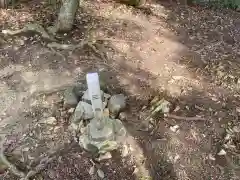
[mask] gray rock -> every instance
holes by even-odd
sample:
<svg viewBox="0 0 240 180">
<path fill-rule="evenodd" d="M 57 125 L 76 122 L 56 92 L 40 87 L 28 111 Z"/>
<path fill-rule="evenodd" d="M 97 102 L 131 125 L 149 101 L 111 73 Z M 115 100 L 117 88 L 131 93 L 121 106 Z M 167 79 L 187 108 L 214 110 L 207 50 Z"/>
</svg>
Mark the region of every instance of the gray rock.
<svg viewBox="0 0 240 180">
<path fill-rule="evenodd" d="M 82 101 L 87 102 L 85 103 L 91 104 L 91 98 L 90 98 L 88 90 L 86 90 L 83 95 L 82 97 Z M 104 99 L 104 93 L 101 89 L 101 96 L 103 102 Z"/>
<path fill-rule="evenodd" d="M 67 107 L 76 107 L 76 106 L 78 103 L 78 98 L 74 92 L 74 88 L 72 87 L 69 88 L 64 91 L 64 106 Z"/>
<path fill-rule="evenodd" d="M 78 98 L 80 99 L 83 95 L 87 88 L 86 84 L 81 84 L 79 83 L 75 85 L 73 89 L 73 91 Z"/>
<path fill-rule="evenodd" d="M 85 102 L 81 101 L 80 101 L 77 106 L 74 112 L 72 121 L 75 123 L 77 123 L 81 121 L 81 120 L 85 120 L 92 119 L 94 116 L 93 109 L 92 111 L 92 106 L 89 104 Z"/>
<path fill-rule="evenodd" d="M 126 108 L 126 97 L 122 94 L 119 94 L 112 96 L 109 101 L 108 103 L 108 107 L 110 112 L 110 114 L 112 118 L 116 118 L 119 114 L 121 112 Z"/>
<path fill-rule="evenodd" d="M 102 122 L 104 125 L 102 129 L 98 129 L 97 125 L 98 121 L 96 118 L 92 119 L 83 133 L 79 138 L 79 145 L 88 151 L 92 151 L 93 148 L 91 148 L 92 146 L 98 149 L 98 153 L 100 154 L 104 154 L 107 152 L 109 152 L 118 148 L 118 144 L 116 140 L 120 139 L 120 136 L 124 138 L 124 136 L 126 133 L 126 131 L 122 124 L 120 120 L 115 120 L 107 118 L 103 118 Z"/>
</svg>

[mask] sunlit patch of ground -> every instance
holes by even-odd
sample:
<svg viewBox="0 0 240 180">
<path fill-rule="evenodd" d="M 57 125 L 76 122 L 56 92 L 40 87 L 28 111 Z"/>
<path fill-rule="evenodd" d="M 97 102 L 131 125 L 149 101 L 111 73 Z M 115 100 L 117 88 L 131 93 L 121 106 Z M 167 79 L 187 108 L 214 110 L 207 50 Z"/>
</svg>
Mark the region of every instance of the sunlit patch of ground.
<svg viewBox="0 0 240 180">
<path fill-rule="evenodd" d="M 150 177 L 154 179 L 172 179 L 184 180 L 189 179 L 204 180 L 210 178 L 224 180 L 237 177 L 237 162 L 233 162 L 229 169 L 225 156 L 216 155 L 224 146 L 222 141 L 226 132 L 224 127 L 228 124 L 235 124 L 238 120 L 240 103 L 238 94 L 239 84 L 239 54 L 237 50 L 239 46 L 238 36 L 239 26 L 239 21 L 235 12 L 222 12 L 205 9 L 188 8 L 151 3 L 147 6 L 148 10 L 134 8 L 111 2 L 96 2 L 84 1 L 78 13 L 75 28 L 66 38 L 66 42 L 72 41 L 72 36 L 77 43 L 88 33 L 101 39 L 105 39 L 106 43 L 98 44 L 97 48 L 105 55 L 104 59 L 86 48 L 70 53 L 62 50 L 59 55 L 44 47 L 44 43 L 40 44 L 38 39 L 34 38 L 23 39 L 18 45 L 18 37 L 2 52 L 0 76 L 1 80 L 1 109 L 1 130 L 10 122 L 19 123 L 15 130 L 22 135 L 27 134 L 26 139 L 35 139 L 26 130 L 30 123 L 30 131 L 39 128 L 35 133 L 43 131 L 43 136 L 36 135 L 37 141 L 45 142 L 43 149 L 39 149 L 39 154 L 54 146 L 69 137 L 65 134 L 63 122 L 68 121 L 67 117 L 62 118 L 64 110 L 58 105 L 54 104 L 48 106 L 48 102 L 59 101 L 53 97 L 43 101 L 40 97 L 58 91 L 68 85 L 84 79 L 85 73 L 96 70 L 105 72 L 105 80 L 114 92 L 123 92 L 128 95 L 128 112 L 130 116 L 125 124 L 129 131 L 130 138 L 128 143 L 127 150 L 130 155 L 118 161 L 114 158 L 102 166 L 110 179 L 129 179 L 137 176 Z M 175 121 L 171 119 L 158 119 L 160 124 L 158 133 L 159 137 L 152 136 L 147 132 L 139 132 L 136 127 L 145 119 L 139 117 L 142 107 L 156 92 L 162 93 L 164 98 L 171 102 L 174 107 L 173 113 L 183 116 L 201 116 L 207 119 L 203 122 Z M 88 159 L 76 149 L 62 156 L 51 164 L 43 174 L 45 179 L 56 179 L 91 178 L 87 172 L 91 165 Z M 49 10 L 39 8 L 38 12 L 39 16 L 27 10 L 36 8 L 31 4 L 29 9 L 1 10 L 0 19 L 4 28 L 20 28 L 25 22 L 37 20 L 43 23 Z M 46 112 L 57 117 L 58 125 L 54 127 L 47 126 L 42 129 L 38 125 Z M 170 130 L 178 124 L 178 131 Z M 4 132 L 10 132 L 11 128 L 4 128 Z M 231 150 L 226 148 L 227 156 Z M 35 156 L 30 153 L 29 159 Z M 14 98 L 9 98 L 13 92 Z M 127 164 L 128 158 L 132 161 Z M 33 142 L 32 146 L 39 143 Z M 47 100 L 45 104 L 40 103 Z"/>
</svg>

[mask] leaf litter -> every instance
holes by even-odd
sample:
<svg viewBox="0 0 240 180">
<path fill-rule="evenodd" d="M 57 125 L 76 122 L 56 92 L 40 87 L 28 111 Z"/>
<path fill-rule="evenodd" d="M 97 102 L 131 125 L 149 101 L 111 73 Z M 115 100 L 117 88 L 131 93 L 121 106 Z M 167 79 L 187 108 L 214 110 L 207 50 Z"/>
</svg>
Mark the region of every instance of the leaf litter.
<svg viewBox="0 0 240 180">
<path fill-rule="evenodd" d="M 238 55 L 239 43 L 235 39 L 239 38 L 233 35 L 238 33 L 238 29 L 234 27 L 235 23 L 234 19 L 235 13 L 228 12 L 224 15 L 218 11 L 213 11 L 206 9 L 199 8 L 195 9 L 190 8 L 178 7 L 174 8 L 172 7 L 169 11 L 173 11 L 175 16 L 176 23 L 175 25 L 187 31 L 189 38 L 187 38 L 187 43 L 192 52 L 196 53 L 200 58 L 204 67 L 203 69 L 195 69 L 196 71 L 200 71 L 201 75 L 208 77 L 213 83 L 230 91 L 237 97 L 239 88 L 238 81 L 240 80 L 238 70 L 239 67 L 235 60 L 237 59 Z M 170 119 L 174 119 L 176 124 L 172 126 L 173 132 L 177 132 L 178 127 L 185 127 L 180 124 L 186 121 L 193 121 L 188 124 L 195 123 L 208 123 L 208 117 L 201 116 L 196 113 L 192 116 L 182 115 L 184 107 L 178 104 L 173 112 L 171 108 L 172 104 L 167 97 L 158 97 L 150 103 L 155 107 L 150 108 L 151 115 L 146 119 L 154 121 L 156 115 L 163 115 L 166 123 Z M 236 145 L 239 143 L 238 134 L 239 132 L 237 122 L 230 120 L 233 124 L 226 128 L 226 136 L 220 140 L 220 148 L 213 153 L 220 156 L 227 156 L 232 153 L 238 157 L 239 151 L 239 146 Z M 28 20 L 33 21 L 33 19 L 39 20 L 43 24 L 50 24 L 53 22 L 48 20 L 45 15 L 55 16 L 51 8 L 42 8 L 43 4 L 39 6 L 33 7 L 30 8 L 31 14 L 38 9 L 45 13 L 35 13 L 40 16 L 32 15 L 34 16 L 19 22 L 12 26 L 13 29 L 18 29 L 24 25 Z M 87 23 L 91 21 L 88 17 L 89 13 L 78 14 L 78 21 L 83 20 Z M 132 12 L 139 14 L 144 17 L 142 13 L 136 10 L 121 5 L 120 7 L 127 13 Z M 207 111 L 208 108 L 196 105 L 194 108 L 198 111 Z M 234 107 L 229 107 L 230 111 L 229 114 L 235 114 L 230 110 L 232 109 L 238 113 L 238 106 L 233 103 Z M 216 97 L 212 97 L 212 101 L 223 104 L 226 102 L 222 102 Z M 105 174 L 103 171 L 96 171 L 99 177 L 104 178 Z M 218 161 L 218 158 L 212 155 L 209 159 Z M 192 107 L 188 104 L 187 105 L 186 111 L 191 111 Z M 164 14 L 164 19 L 167 20 L 172 17 Z M 212 107 L 210 107 L 215 114 L 219 113 Z M 74 31 L 72 36 L 78 38 L 78 37 Z M 156 121 L 153 128 L 160 122 Z M 16 12 L 19 17 L 22 12 Z M 151 9 L 154 12 L 157 6 Z M 98 26 L 93 25 L 92 28 L 96 28 Z M 218 38 L 214 39 L 211 39 L 213 36 Z M 104 4 L 100 7 L 104 9 Z M 85 24 L 83 28 L 88 28 Z M 176 34 L 181 33 L 176 30 Z M 24 44 L 20 42 L 20 47 Z M 200 33 L 196 30 L 201 29 Z M 197 66 L 193 68 L 199 68 Z M 25 45 L 28 46 L 27 42 Z M 173 29 L 177 28 L 171 27 Z"/>
</svg>

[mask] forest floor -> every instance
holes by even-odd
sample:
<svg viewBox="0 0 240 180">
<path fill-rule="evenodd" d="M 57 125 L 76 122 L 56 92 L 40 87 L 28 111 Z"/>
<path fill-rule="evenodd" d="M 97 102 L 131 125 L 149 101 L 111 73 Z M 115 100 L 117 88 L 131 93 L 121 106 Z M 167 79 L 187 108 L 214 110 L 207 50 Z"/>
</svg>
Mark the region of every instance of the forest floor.
<svg viewBox="0 0 240 180">
<path fill-rule="evenodd" d="M 127 119 L 124 124 L 129 133 L 131 145 L 124 157 L 120 154 L 113 154 L 113 158 L 101 164 L 101 168 L 105 174 L 106 179 L 114 180 L 125 179 L 188 180 L 235 180 L 240 179 L 240 80 L 240 14 L 230 10 L 215 10 L 199 7 L 189 7 L 166 3 L 161 1 L 148 4 L 143 8 L 139 9 L 108 1 L 87 1 L 81 3 L 72 33 L 58 35 L 59 42 L 66 43 L 79 43 L 84 37 L 98 38 L 94 45 L 98 50 L 97 52 L 87 46 L 70 52 L 66 50 L 54 51 L 46 47 L 46 42 L 39 36 L 35 34 L 27 34 L 23 36 L 5 37 L 1 34 L 0 65 L 0 133 L 6 135 L 4 146 L 9 159 L 22 171 L 29 171 L 31 161 L 37 158 L 58 145 L 68 142 L 70 138 L 66 127 L 69 117 L 62 107 L 62 91 L 67 87 L 79 83 L 84 83 L 86 73 L 95 71 L 100 72 L 109 89 L 114 93 L 124 93 L 128 98 Z M 48 165 L 36 178 L 47 180 L 98 179 L 89 174 L 89 170 L 92 165 L 89 159 L 81 149 L 77 147 L 62 154 Z M 46 27 L 52 24 L 56 18 L 57 12 L 55 8 L 47 3 L 33 0 L 25 4 L 19 4 L 15 9 L 0 10 L 0 29 L 18 29 L 30 22 L 36 22 Z M 159 127 L 155 134 L 139 131 L 139 126 L 144 120 L 150 99 L 158 95 L 172 104 L 171 114 L 187 117 L 203 117 L 206 121 L 193 121 L 156 117 Z M 19 179 L 5 169 L 0 164 L 0 179 L 7 180 Z M 58 122 L 53 126 L 41 124 L 42 118 L 55 117 Z"/>
</svg>

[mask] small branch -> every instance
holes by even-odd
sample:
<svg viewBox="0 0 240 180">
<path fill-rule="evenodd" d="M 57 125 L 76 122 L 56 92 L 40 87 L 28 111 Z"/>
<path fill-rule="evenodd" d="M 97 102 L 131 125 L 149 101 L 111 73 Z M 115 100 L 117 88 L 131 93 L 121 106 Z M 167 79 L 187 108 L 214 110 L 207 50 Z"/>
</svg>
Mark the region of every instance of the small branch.
<svg viewBox="0 0 240 180">
<path fill-rule="evenodd" d="M 3 34 L 12 36 L 32 31 L 32 32 L 36 32 L 41 35 L 44 39 L 47 39 L 51 41 L 56 41 L 53 36 L 49 34 L 41 25 L 37 24 L 26 24 L 24 28 L 17 30 L 12 30 L 6 29 L 8 30 L 2 30 L 2 32 Z"/>
<path fill-rule="evenodd" d="M 75 45 L 71 44 L 62 44 L 54 42 L 50 43 L 47 44 L 47 47 L 50 48 L 55 48 L 61 50 L 72 50 L 72 51 L 78 48 L 81 48 L 85 45 L 91 42 L 90 40 L 82 40 L 80 43 Z"/>
<path fill-rule="evenodd" d="M 102 60 L 104 60 L 104 62 L 106 62 L 106 58 L 104 57 L 103 53 L 102 53 L 92 44 L 90 43 L 86 44 L 97 54 L 99 55 Z"/>
<path fill-rule="evenodd" d="M 196 117 L 198 116 L 194 117 L 190 117 L 180 116 L 170 114 L 166 114 L 168 115 L 165 115 L 165 117 L 170 118 L 177 120 L 193 121 L 204 121 L 207 119 L 200 117 Z"/>
<path fill-rule="evenodd" d="M 54 49 L 50 47 L 50 48 L 53 53 L 62 57 L 64 61 L 66 60 L 65 56 L 59 52 L 58 52 Z"/>
<path fill-rule="evenodd" d="M 44 158 L 40 161 L 40 162 L 35 168 L 35 170 L 30 170 L 27 174 L 22 180 L 28 180 L 38 174 L 45 169 L 45 167 L 55 159 L 56 158 L 52 158 L 46 157 Z"/>
<path fill-rule="evenodd" d="M 1 138 L 0 141 L 1 141 L 0 146 L 0 160 L 3 164 L 7 166 L 10 172 L 11 172 L 18 177 L 22 178 L 26 176 L 25 175 L 22 171 L 18 170 L 16 166 L 7 160 L 6 156 L 4 154 L 5 150 L 3 146 L 4 146 L 4 138 L 6 137 L 2 136 L 0 138 Z"/>
<path fill-rule="evenodd" d="M 61 145 L 54 150 L 51 150 L 48 155 L 48 156 L 42 158 L 41 160 L 37 159 L 37 161 L 40 161 L 38 165 L 33 169 L 35 170 L 30 170 L 24 178 L 21 179 L 23 180 L 28 180 L 32 178 L 33 177 L 38 174 L 45 169 L 48 164 L 55 160 L 56 156 L 57 158 L 59 154 L 63 154 L 63 153 L 68 151 L 76 145 L 78 144 L 74 142 L 71 143 L 66 143 L 62 145 Z"/>
</svg>

